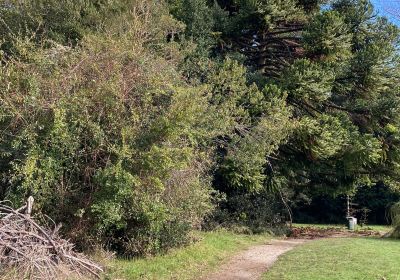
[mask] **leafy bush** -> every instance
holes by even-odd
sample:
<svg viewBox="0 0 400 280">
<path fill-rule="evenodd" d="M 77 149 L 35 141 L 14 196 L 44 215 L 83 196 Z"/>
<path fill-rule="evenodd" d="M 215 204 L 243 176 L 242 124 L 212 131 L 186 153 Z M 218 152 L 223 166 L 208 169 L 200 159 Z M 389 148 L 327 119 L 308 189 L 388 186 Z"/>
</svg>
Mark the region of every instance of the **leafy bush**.
<svg viewBox="0 0 400 280">
<path fill-rule="evenodd" d="M 0 127 L 3 132 L 0 137 L 1 165 L 1 177 L 4 184 L 3 195 L 18 204 L 24 196 L 33 195 L 37 202 L 37 209 L 66 224 L 64 231 L 81 243 L 100 242 L 125 254 L 144 254 L 153 253 L 185 242 L 188 231 L 199 226 L 204 216 L 212 210 L 210 181 L 207 174 L 210 154 L 198 144 L 209 138 L 206 123 L 208 107 L 201 105 L 208 102 L 203 88 L 190 87 L 181 81 L 174 64 L 164 58 L 160 48 L 174 47 L 166 42 L 166 35 L 174 28 L 180 28 L 173 19 L 168 19 L 162 8 L 151 1 L 138 1 L 134 11 L 139 11 L 126 16 L 131 20 L 121 22 L 120 30 L 128 29 L 124 36 L 115 37 L 111 34 L 88 36 L 74 49 L 57 45 L 50 48 L 34 48 L 25 62 L 11 58 L 1 70 Z M 157 28 L 146 24 L 150 16 Z"/>
<path fill-rule="evenodd" d="M 76 1 L 72 0 L 21 0 L 23 1 L 10 0 L 0 2 L 0 12 L 2 19 L 0 22 L 0 37 L 5 41 L 1 43 L 1 48 L 7 55 L 24 57 L 25 55 L 20 45 L 20 41 L 29 42 L 36 46 L 45 47 L 51 47 L 53 43 L 72 46 L 76 46 L 89 32 L 106 30 L 107 25 L 111 24 L 110 19 L 118 16 L 122 16 L 132 7 L 127 0 L 111 0 L 107 1 L 89 0 Z"/>
<path fill-rule="evenodd" d="M 239 233 L 258 233 L 270 231 L 282 230 L 286 221 L 289 220 L 288 211 L 282 203 L 281 199 L 277 193 L 272 193 L 269 191 L 265 190 L 258 193 L 248 193 L 238 192 L 234 194 L 229 194 L 226 199 L 221 201 L 219 210 L 216 211 L 211 219 L 207 221 L 206 226 L 209 228 L 216 228 L 221 227 L 229 228 Z"/>
</svg>

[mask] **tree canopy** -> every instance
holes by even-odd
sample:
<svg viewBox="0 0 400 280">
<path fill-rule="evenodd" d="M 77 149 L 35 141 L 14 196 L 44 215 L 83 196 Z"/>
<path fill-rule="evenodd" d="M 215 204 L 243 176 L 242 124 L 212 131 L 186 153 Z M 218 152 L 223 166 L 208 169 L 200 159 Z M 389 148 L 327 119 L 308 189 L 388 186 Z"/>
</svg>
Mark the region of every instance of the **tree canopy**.
<svg viewBox="0 0 400 280">
<path fill-rule="evenodd" d="M 189 230 L 216 223 L 237 223 L 252 224 L 259 228 L 284 221 L 290 202 L 300 195 L 347 194 L 360 187 L 381 183 L 399 191 L 400 161 L 399 29 L 385 18 L 376 15 L 369 0 L 218 0 L 146 0 L 24 1 L 0 0 L 0 196 L 18 205 L 29 195 L 35 196 L 37 209 L 64 223 L 64 233 L 84 245 L 99 242 L 127 255 L 150 254 L 187 242 Z"/>
</svg>

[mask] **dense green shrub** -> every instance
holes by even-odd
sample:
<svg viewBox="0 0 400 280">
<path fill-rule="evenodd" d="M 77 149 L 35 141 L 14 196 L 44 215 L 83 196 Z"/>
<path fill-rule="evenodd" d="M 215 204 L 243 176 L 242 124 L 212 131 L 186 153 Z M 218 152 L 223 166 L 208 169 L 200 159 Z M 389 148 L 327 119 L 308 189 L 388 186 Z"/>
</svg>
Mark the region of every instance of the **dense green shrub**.
<svg viewBox="0 0 400 280">
<path fill-rule="evenodd" d="M 100 241 L 126 254 L 148 254 L 178 245 L 185 241 L 188 231 L 200 225 L 204 216 L 212 210 L 210 199 L 211 189 L 207 172 L 211 153 L 198 144 L 208 140 L 209 132 L 207 118 L 207 105 L 209 96 L 205 88 L 190 87 L 182 81 L 171 60 L 166 60 L 160 50 L 167 48 L 166 35 L 174 28 L 180 28 L 179 24 L 162 11 L 161 6 L 151 6 L 152 1 L 143 1 L 134 8 L 144 8 L 139 12 L 129 15 L 129 25 L 122 21 L 120 29 L 129 28 L 123 36 L 115 37 L 110 34 L 89 36 L 81 40 L 80 46 L 73 49 L 59 45 L 49 48 L 33 48 L 26 63 L 12 57 L 1 69 L 0 126 L 3 132 L 0 137 L 2 192 L 4 197 L 18 204 L 29 194 L 35 197 L 37 209 L 64 223 L 66 232 L 80 242 Z M 152 18 L 157 28 L 147 25 L 148 18 Z M 149 28 L 147 32 L 141 28 Z"/>
<path fill-rule="evenodd" d="M 220 208 L 216 210 L 211 220 L 207 220 L 206 225 L 207 228 L 223 227 L 232 229 L 236 231 L 240 230 L 246 233 L 258 233 L 268 231 L 274 231 L 280 228 L 283 228 L 285 223 L 290 219 L 288 211 L 278 194 L 272 193 L 266 190 L 255 194 L 242 192 L 231 193 L 227 197 L 220 202 Z"/>
<path fill-rule="evenodd" d="M 109 0 L 105 1 L 97 0 L 83 0 L 79 1 L 71 0 L 24 0 L 20 1 L 12 0 L 4 0 L 0 2 L 0 12 L 1 16 L 0 27 L 1 49 L 7 54 L 13 56 L 23 56 L 25 55 L 20 48 L 20 41 L 29 42 L 37 46 L 44 47 L 50 47 L 55 43 L 72 46 L 77 45 L 84 36 L 89 33 L 95 31 L 105 31 L 112 21 L 114 17 L 123 16 L 132 7 L 127 0 Z"/>
<path fill-rule="evenodd" d="M 289 111 L 285 106 L 285 94 L 275 87 L 266 87 L 261 91 L 256 84 L 248 84 L 245 67 L 235 60 L 230 58 L 210 63 L 203 83 L 189 83 L 179 71 L 191 51 L 181 51 L 178 43 L 170 39 L 170 35 L 182 33 L 183 25 L 170 16 L 163 5 L 150 0 L 143 0 L 124 6 L 126 10 L 119 21 L 111 18 L 101 31 L 87 29 L 74 47 L 64 40 L 55 41 L 51 34 L 43 33 L 43 37 L 27 41 L 23 34 L 12 41 L 17 52 L 9 52 L 4 64 L 1 68 L 0 127 L 4 133 L 0 135 L 2 197 L 19 204 L 29 195 L 35 196 L 36 210 L 47 214 L 64 224 L 64 232 L 81 245 L 100 242 L 108 247 L 127 255 L 150 254 L 186 243 L 189 230 L 200 227 L 204 218 L 210 214 L 219 195 L 211 186 L 212 178 L 210 171 L 218 167 L 215 162 L 223 162 L 222 166 L 234 164 L 234 168 L 225 174 L 226 185 L 252 193 L 263 189 L 266 179 L 262 173 L 268 157 L 289 134 Z M 19 12 L 40 11 L 40 2 L 21 7 Z M 65 16 L 48 23 L 64 25 Z M 75 27 L 85 21 L 85 16 L 78 17 Z M 225 157 L 219 154 L 216 148 L 226 150 Z M 72 6 L 65 12 L 73 12 Z M 48 41 L 52 44 L 41 44 Z"/>
</svg>

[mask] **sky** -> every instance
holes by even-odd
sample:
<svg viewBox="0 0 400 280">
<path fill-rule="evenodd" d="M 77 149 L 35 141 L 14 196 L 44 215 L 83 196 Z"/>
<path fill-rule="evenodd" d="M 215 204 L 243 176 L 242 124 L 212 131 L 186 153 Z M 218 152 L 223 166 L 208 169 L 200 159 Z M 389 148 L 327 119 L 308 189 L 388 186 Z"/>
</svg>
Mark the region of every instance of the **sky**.
<svg viewBox="0 0 400 280">
<path fill-rule="evenodd" d="M 388 17 L 391 21 L 399 26 L 400 26 L 400 0 L 371 0 L 374 5 L 375 8 L 380 15 L 383 15 Z M 391 9 L 398 12 L 398 17 L 395 16 L 386 10 Z"/>
</svg>

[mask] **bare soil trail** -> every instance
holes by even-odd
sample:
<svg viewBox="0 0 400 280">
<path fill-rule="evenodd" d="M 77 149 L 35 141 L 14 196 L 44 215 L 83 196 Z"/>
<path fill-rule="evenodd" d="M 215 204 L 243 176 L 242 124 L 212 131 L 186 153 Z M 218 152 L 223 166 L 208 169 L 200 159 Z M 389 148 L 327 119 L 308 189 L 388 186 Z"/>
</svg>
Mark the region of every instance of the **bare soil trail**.
<svg viewBox="0 0 400 280">
<path fill-rule="evenodd" d="M 266 244 L 253 246 L 235 256 L 229 261 L 223 265 L 215 272 L 202 279 L 204 280 L 259 280 L 263 273 L 267 271 L 282 254 L 307 241 L 306 239 L 283 239 L 281 240 L 273 240 Z"/>
</svg>

